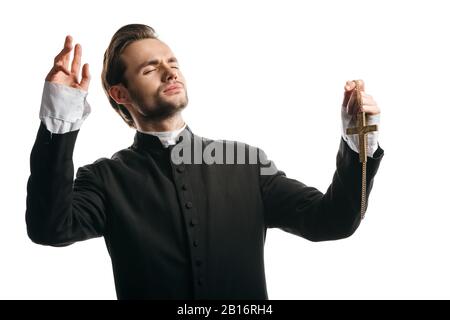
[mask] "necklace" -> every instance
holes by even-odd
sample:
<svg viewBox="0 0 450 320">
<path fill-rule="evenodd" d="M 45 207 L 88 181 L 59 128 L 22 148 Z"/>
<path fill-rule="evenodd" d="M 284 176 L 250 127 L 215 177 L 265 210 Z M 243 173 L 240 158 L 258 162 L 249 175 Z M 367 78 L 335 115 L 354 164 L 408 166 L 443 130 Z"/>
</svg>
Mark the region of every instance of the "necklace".
<svg viewBox="0 0 450 320">
<path fill-rule="evenodd" d="M 362 164 L 362 178 L 361 201 L 361 221 L 365 215 L 367 201 L 366 192 L 366 182 L 367 160 L 367 134 L 370 132 L 377 131 L 378 129 L 377 125 L 366 125 L 367 121 L 366 115 L 364 111 L 358 111 L 357 116 L 357 123 L 356 127 L 352 128 L 347 128 L 346 133 L 348 135 L 358 134 L 359 140 L 359 159 Z M 354 81 L 356 85 L 354 91 L 356 98 L 357 110 L 362 110 L 362 104 L 361 89 L 359 81 Z"/>
</svg>

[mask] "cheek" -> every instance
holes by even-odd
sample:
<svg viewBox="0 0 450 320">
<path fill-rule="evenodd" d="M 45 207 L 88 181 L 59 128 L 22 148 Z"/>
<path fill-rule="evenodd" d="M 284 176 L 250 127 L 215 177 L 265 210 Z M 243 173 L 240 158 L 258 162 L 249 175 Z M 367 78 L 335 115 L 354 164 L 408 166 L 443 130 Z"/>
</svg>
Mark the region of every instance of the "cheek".
<svg viewBox="0 0 450 320">
<path fill-rule="evenodd" d="M 183 74 L 180 72 L 179 74 L 179 78 L 186 86 L 186 80 Z"/>
<path fill-rule="evenodd" d="M 140 93 L 142 95 L 146 96 L 151 95 L 155 95 L 160 87 L 160 81 L 158 80 L 152 79 L 151 77 L 147 77 L 143 76 L 143 77 L 138 78 L 136 82 L 136 88 Z"/>
</svg>

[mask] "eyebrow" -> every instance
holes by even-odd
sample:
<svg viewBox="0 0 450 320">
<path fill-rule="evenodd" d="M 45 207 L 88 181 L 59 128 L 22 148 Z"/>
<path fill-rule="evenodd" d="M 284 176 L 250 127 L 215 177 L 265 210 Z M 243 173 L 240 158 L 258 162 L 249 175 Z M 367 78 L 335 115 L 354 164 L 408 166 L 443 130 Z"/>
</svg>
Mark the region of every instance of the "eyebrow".
<svg viewBox="0 0 450 320">
<path fill-rule="evenodd" d="M 138 66 L 137 71 L 138 72 L 143 68 L 150 65 L 157 65 L 161 62 L 157 59 L 153 59 L 144 62 Z M 167 61 L 168 63 L 172 63 L 174 62 L 178 63 L 178 60 L 174 57 L 170 57 Z"/>
</svg>

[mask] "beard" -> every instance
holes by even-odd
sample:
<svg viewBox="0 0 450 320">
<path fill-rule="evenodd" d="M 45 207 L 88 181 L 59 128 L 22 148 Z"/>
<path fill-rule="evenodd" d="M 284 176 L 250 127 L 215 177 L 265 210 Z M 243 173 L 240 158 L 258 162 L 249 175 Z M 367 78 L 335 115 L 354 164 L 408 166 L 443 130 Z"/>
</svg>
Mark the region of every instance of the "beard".
<svg viewBox="0 0 450 320">
<path fill-rule="evenodd" d="M 144 119 L 152 121 L 159 121 L 167 119 L 173 117 L 177 113 L 181 112 L 188 104 L 188 96 L 183 85 L 183 91 L 177 94 L 181 95 L 181 94 L 185 93 L 183 99 L 177 99 L 173 101 L 170 101 L 162 96 L 162 92 L 158 91 L 154 99 L 154 103 L 152 105 L 148 105 L 145 101 L 145 98 L 132 90 L 128 89 L 130 96 L 135 103 L 138 107 L 140 116 Z"/>
</svg>

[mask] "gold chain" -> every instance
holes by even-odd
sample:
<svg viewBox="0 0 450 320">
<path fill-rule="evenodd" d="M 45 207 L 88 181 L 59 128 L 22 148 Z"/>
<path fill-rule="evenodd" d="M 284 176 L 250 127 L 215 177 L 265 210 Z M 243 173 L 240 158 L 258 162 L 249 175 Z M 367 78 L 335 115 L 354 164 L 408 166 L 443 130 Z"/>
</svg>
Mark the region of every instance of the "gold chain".
<svg viewBox="0 0 450 320">
<path fill-rule="evenodd" d="M 367 160 L 365 156 L 362 162 L 362 179 L 361 202 L 361 209 L 360 213 L 361 217 L 361 220 L 364 219 L 366 210 L 366 178 L 367 164 Z M 357 108 L 358 108 L 357 112 L 359 112 L 361 117 L 361 125 L 364 126 L 366 125 L 366 116 L 364 111 L 359 111 L 362 110 L 362 103 L 361 90 L 359 81 L 354 81 L 356 86 L 355 85 L 355 90 L 357 97 Z M 362 145 L 366 150 L 360 150 L 360 154 L 363 151 L 365 155 L 367 152 L 367 135 L 363 135 L 364 142 Z"/>
<path fill-rule="evenodd" d="M 361 220 L 364 219 L 365 215 L 366 207 L 366 174 L 367 162 L 363 162 L 362 165 L 362 183 L 361 202 Z"/>
</svg>

